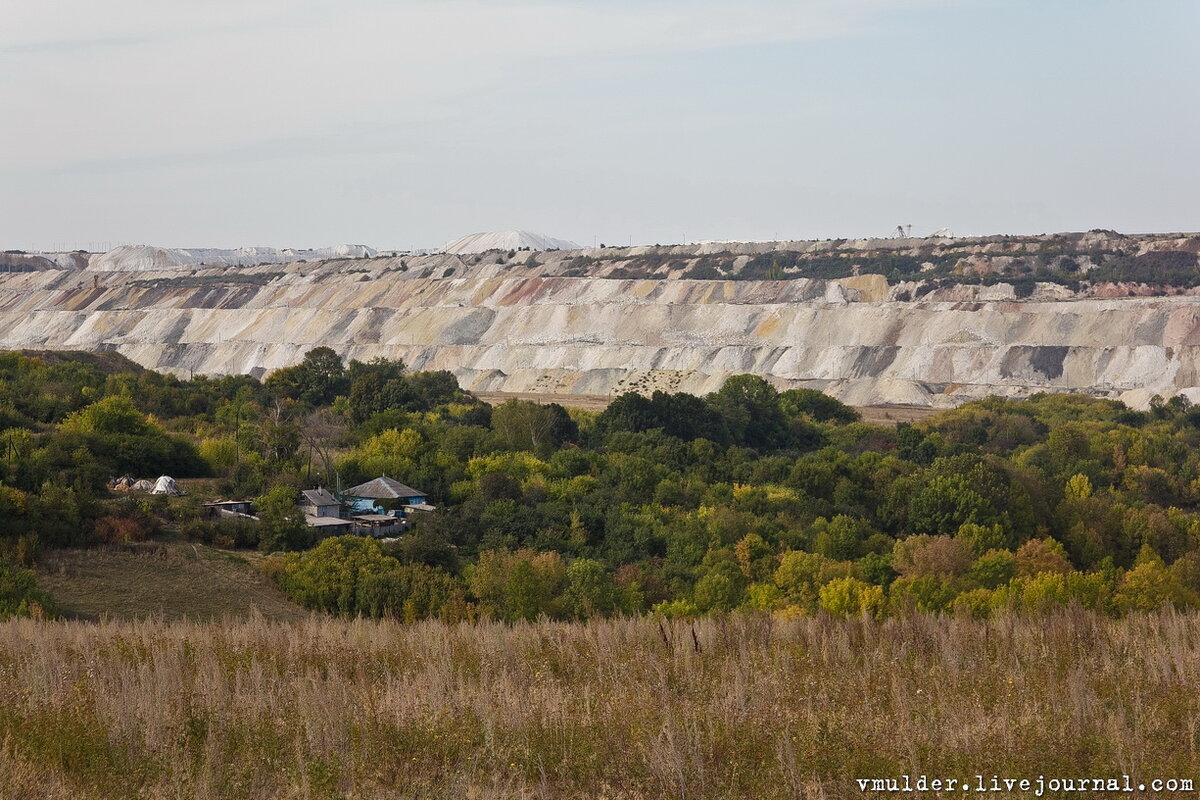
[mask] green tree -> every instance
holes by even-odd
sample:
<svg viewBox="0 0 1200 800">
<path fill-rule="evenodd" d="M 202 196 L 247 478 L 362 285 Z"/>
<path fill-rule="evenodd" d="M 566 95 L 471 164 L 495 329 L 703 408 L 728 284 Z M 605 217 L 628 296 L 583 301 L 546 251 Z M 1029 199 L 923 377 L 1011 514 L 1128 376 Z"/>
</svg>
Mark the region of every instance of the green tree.
<svg viewBox="0 0 1200 800">
<path fill-rule="evenodd" d="M 889 592 L 890 600 L 890 607 L 898 611 L 909 611 L 936 612 L 948 609 L 958 595 L 959 585 L 955 579 L 945 575 L 913 575 L 899 577 L 891 584 Z"/>
<path fill-rule="evenodd" d="M 471 566 L 466 575 L 471 592 L 479 601 L 480 610 L 486 615 L 508 621 L 533 620 L 544 614 L 553 618 L 561 617 L 564 613 L 560 600 L 566 583 L 566 570 L 560 556 L 556 552 L 540 553 L 527 549 L 513 551 L 502 549 L 481 551 L 477 563 Z"/>
<path fill-rule="evenodd" d="M 491 420 L 493 428 L 501 440 L 509 449 L 534 452 L 546 457 L 565 442 L 577 438 L 578 429 L 563 407 L 557 404 L 543 405 L 527 401 L 513 399 L 493 408 Z"/>
<path fill-rule="evenodd" d="M 341 359 L 334 350 L 324 345 L 308 351 L 298 365 L 277 370 L 269 375 L 264 383 L 267 388 L 277 395 L 304 402 L 314 406 L 329 405 L 339 394 L 345 394 L 349 387 L 346 370 Z"/>
<path fill-rule="evenodd" d="M 1064 494 L 1067 500 L 1085 500 L 1093 495 L 1093 488 L 1088 476 L 1081 474 L 1076 474 L 1069 479 L 1064 488 Z"/>
<path fill-rule="evenodd" d="M 627 392 L 614 399 L 596 418 L 593 430 L 600 439 L 617 432 L 639 432 L 651 430 L 661 426 L 661 422 L 650 399 L 635 392 Z"/>
<path fill-rule="evenodd" d="M 349 389 L 349 404 L 352 421 L 361 424 L 376 414 L 390 409 L 417 410 L 420 406 L 420 395 L 405 376 L 406 367 L 403 361 L 379 357 L 367 362 L 351 361 L 348 369 Z"/>
<path fill-rule="evenodd" d="M 698 580 L 693 591 L 693 603 L 701 613 L 724 612 L 731 610 L 740 604 L 743 590 L 741 584 L 740 575 L 735 576 L 727 570 L 711 570 Z"/>
<path fill-rule="evenodd" d="M 355 589 L 357 600 L 357 612 L 376 618 L 389 617 L 409 622 L 432 617 L 440 617 L 449 621 L 462 618 L 466 611 L 462 587 L 456 578 L 442 570 L 421 564 L 391 564 L 385 560 L 381 569 L 370 568 L 360 571 L 360 578 Z"/>
<path fill-rule="evenodd" d="M 1009 464 L 994 456 L 963 455 L 936 459 L 912 489 L 909 495 L 907 514 L 908 523 L 914 533 L 954 535 L 965 523 L 987 526 L 999 524 L 1007 536 L 1024 537 L 1034 529 L 1034 514 L 1032 500 L 1026 488 L 1011 476 Z"/>
<path fill-rule="evenodd" d="M 969 583 L 983 589 L 991 590 L 1008 583 L 1015 577 L 1017 569 L 1016 560 L 1013 554 L 1006 550 L 992 550 L 978 557 L 971 565 L 967 573 L 966 578 Z"/>
<path fill-rule="evenodd" d="M 834 398 L 812 389 L 790 389 L 779 394 L 779 405 L 784 414 L 790 417 L 805 415 L 818 422 L 835 422 L 841 424 L 847 424 L 859 421 L 862 417 L 855 409 Z"/>
<path fill-rule="evenodd" d="M 140 411 L 129 397 L 120 395 L 105 398 L 89 405 L 68 416 L 57 431 L 42 439 L 39 456 L 47 473 L 54 471 L 97 489 L 107 476 L 122 474 L 170 474 L 180 477 L 200 476 L 207 473 L 207 466 L 192 443 L 184 438 L 170 435 Z"/>
<path fill-rule="evenodd" d="M 287 557 L 281 579 L 282 586 L 293 599 L 308 608 L 343 615 L 354 615 L 383 609 L 379 599 L 380 588 L 377 584 L 368 584 L 367 580 L 400 567 L 396 560 L 384 555 L 377 541 L 366 537 L 342 536 L 325 539 L 308 552 L 291 554 Z M 373 595 L 361 594 L 368 585 L 372 587 Z"/>
<path fill-rule="evenodd" d="M 812 542 L 812 550 L 835 560 L 849 560 L 859 557 L 863 543 L 872 532 L 860 521 L 844 514 L 835 516 L 830 520 L 820 517 L 813 521 L 810 531 Z"/>
<path fill-rule="evenodd" d="M 1104 612 L 1108 608 L 1111 589 L 1105 576 L 1099 573 L 1083 574 L 1075 571 L 1067 573 L 1043 572 L 1034 576 L 1018 578 L 993 592 L 993 602 L 996 607 L 1007 607 L 1017 613 L 1042 613 L 1076 603 L 1085 608 Z"/>
<path fill-rule="evenodd" d="M 988 526 L 979 525 L 972 523 L 964 523 L 953 537 L 964 545 L 974 554 L 978 556 L 992 550 L 1007 548 L 1009 544 L 1009 538 L 1000 524 Z"/>
<path fill-rule="evenodd" d="M 306 524 L 304 515 L 297 503 L 297 490 L 291 486 L 281 485 L 273 488 L 256 500 L 257 514 L 260 520 L 260 549 L 266 552 L 301 549 L 310 545 L 313 539 L 313 534 Z"/>
<path fill-rule="evenodd" d="M 595 616 L 611 616 L 617 608 L 617 593 L 611 575 L 599 561 L 581 558 L 573 561 L 567 568 L 566 573 L 568 585 L 567 594 L 572 615 L 579 620 Z"/>
<path fill-rule="evenodd" d="M 755 375 L 737 375 L 727 379 L 721 389 L 705 398 L 706 403 L 718 413 L 725 422 L 733 443 L 759 449 L 773 449 L 790 447 L 793 443 L 788 419 L 780 407 L 778 394 L 774 387 L 764 379 Z"/>
<path fill-rule="evenodd" d="M 37 520 L 36 530 L 41 544 L 50 547 L 77 547 L 89 543 L 88 526 L 90 521 L 99 515 L 95 504 L 87 494 L 48 480 L 29 504 L 29 517 Z"/>
<path fill-rule="evenodd" d="M 742 574 L 748 579 L 758 581 L 767 580 L 771 577 L 776 565 L 773 550 L 758 533 L 750 533 L 738 540 L 734 548 L 735 556 Z"/>
</svg>

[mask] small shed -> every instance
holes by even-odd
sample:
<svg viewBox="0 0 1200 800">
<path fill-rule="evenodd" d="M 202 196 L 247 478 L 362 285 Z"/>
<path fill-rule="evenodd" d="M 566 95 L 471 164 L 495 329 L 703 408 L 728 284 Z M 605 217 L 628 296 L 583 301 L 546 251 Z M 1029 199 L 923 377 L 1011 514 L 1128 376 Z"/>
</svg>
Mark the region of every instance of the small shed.
<svg viewBox="0 0 1200 800">
<path fill-rule="evenodd" d="M 324 516 L 315 516 L 306 514 L 305 519 L 307 526 L 316 529 L 321 536 L 334 536 L 352 533 L 354 524 L 351 520 L 346 520 L 334 517 Z"/>
<path fill-rule="evenodd" d="M 402 533 L 408 529 L 408 524 L 404 519 L 389 515 L 375 514 L 362 514 L 351 517 L 354 524 L 355 533 L 371 536 L 375 538 L 383 538 Z"/>
</svg>

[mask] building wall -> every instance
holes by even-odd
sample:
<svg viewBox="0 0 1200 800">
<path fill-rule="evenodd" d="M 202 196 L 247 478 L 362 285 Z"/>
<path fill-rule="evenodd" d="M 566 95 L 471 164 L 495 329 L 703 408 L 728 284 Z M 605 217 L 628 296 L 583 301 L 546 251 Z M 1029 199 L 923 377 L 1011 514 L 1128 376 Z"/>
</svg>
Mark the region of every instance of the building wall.
<svg viewBox="0 0 1200 800">
<path fill-rule="evenodd" d="M 336 518 L 340 517 L 340 506 L 335 505 L 327 506 L 320 506 L 306 505 L 301 507 L 304 512 L 311 516 Z"/>
<path fill-rule="evenodd" d="M 374 504 L 375 500 L 368 498 L 362 498 L 352 497 L 347 499 L 351 514 L 368 513 L 374 513 L 378 510 Z"/>
<path fill-rule="evenodd" d="M 370 498 L 364 498 L 352 497 L 347 499 L 352 514 L 359 513 L 387 513 L 382 508 L 382 506 L 376 505 L 377 500 Z M 416 496 L 409 498 L 402 498 L 403 505 L 411 505 L 429 502 L 426 496 Z"/>
</svg>

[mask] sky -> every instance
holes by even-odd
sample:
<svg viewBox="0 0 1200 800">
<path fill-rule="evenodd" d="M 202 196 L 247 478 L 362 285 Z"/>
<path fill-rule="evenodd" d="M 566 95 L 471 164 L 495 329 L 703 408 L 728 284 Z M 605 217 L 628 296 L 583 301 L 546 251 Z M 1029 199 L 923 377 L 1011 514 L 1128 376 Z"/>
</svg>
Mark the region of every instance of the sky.
<svg viewBox="0 0 1200 800">
<path fill-rule="evenodd" d="M 475 231 L 525 229 L 589 245 L 883 236 L 911 223 L 914 236 L 947 226 L 958 235 L 1110 229 L 1127 232 L 1200 231 L 1200 64 L 1193 39 L 1200 26 L 1200 3 L 1192 0 L 293 0 L 5 0 L 0 5 L 0 250 L 105 249 L 120 242 L 189 247 L 370 245 L 379 249 L 433 247 Z"/>
</svg>

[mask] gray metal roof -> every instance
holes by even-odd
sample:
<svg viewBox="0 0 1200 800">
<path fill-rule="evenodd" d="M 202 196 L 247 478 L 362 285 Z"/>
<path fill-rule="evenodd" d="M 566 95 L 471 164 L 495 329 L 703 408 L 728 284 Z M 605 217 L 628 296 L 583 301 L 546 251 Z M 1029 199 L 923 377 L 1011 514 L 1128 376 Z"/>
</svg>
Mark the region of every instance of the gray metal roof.
<svg viewBox="0 0 1200 800">
<path fill-rule="evenodd" d="M 301 494 L 304 500 L 307 504 L 319 507 L 327 506 L 340 505 L 339 501 L 327 490 L 322 488 L 307 490 L 302 490 Z"/>
<path fill-rule="evenodd" d="M 345 494 L 349 496 L 370 499 L 391 499 L 417 497 L 427 497 L 426 493 L 403 484 L 388 477 L 383 476 L 346 490 Z"/>
<path fill-rule="evenodd" d="M 305 515 L 306 524 L 312 527 L 351 527 L 353 524 L 351 520 L 344 520 L 339 518 L 329 517 L 321 517 Z"/>
</svg>

